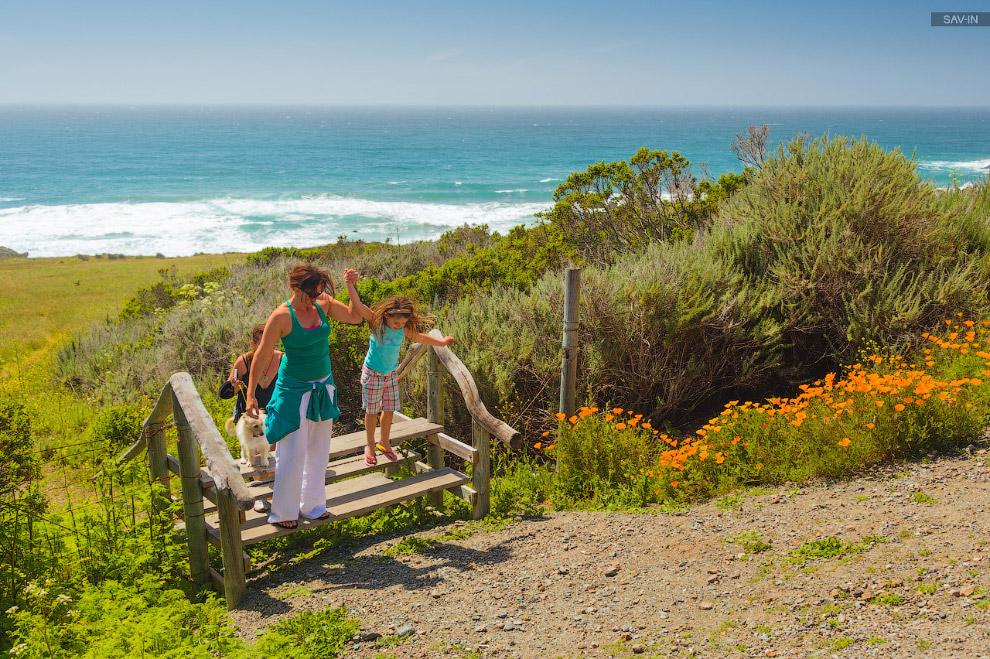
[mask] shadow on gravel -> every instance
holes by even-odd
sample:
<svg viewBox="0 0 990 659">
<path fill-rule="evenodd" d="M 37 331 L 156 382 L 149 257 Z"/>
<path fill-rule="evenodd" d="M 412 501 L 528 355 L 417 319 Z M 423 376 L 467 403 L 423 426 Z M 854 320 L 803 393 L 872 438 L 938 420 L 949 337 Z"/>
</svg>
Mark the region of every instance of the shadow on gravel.
<svg viewBox="0 0 990 659">
<path fill-rule="evenodd" d="M 310 587 L 312 592 L 326 594 L 342 589 L 359 589 L 376 590 L 398 585 L 410 591 L 440 587 L 451 577 L 502 563 L 512 559 L 516 543 L 531 540 L 531 532 L 525 532 L 506 539 L 483 550 L 465 547 L 445 541 L 451 538 L 425 538 L 430 544 L 423 552 L 392 557 L 381 554 L 354 556 L 374 546 L 397 538 L 418 537 L 445 524 L 438 524 L 396 534 L 367 536 L 351 539 L 312 558 L 290 565 L 298 554 L 287 553 L 279 558 L 275 571 L 260 573 L 248 581 L 248 594 L 241 608 L 271 613 L 279 607 L 290 611 L 292 607 L 266 593 L 285 583 L 321 580 L 326 586 Z M 527 523 L 546 521 L 549 518 L 526 518 Z M 485 531 L 479 529 L 478 534 L 485 535 Z"/>
<path fill-rule="evenodd" d="M 348 561 L 345 568 L 327 571 L 323 579 L 327 584 L 326 591 L 333 591 L 337 589 L 367 589 L 371 590 L 397 585 L 411 591 L 433 588 L 444 584 L 452 574 L 468 573 L 485 566 L 495 565 L 509 560 L 513 554 L 511 546 L 515 539 L 509 539 L 483 551 L 437 541 L 424 553 L 398 557 L 374 556 L 362 556 Z"/>
</svg>

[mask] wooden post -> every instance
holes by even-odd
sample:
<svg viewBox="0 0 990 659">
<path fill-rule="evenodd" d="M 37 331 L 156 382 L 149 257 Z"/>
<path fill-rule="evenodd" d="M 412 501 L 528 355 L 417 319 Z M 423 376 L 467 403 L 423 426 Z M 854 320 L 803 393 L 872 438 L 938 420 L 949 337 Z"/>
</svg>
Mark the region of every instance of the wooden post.
<svg viewBox="0 0 990 659">
<path fill-rule="evenodd" d="M 173 393 L 173 414 L 178 436 L 178 453 L 181 475 L 183 510 L 189 555 L 190 577 L 199 588 L 210 583 L 210 572 L 207 534 L 204 515 L 203 492 L 199 478 L 200 474 L 200 454 L 198 444 L 187 421 L 184 411 Z"/>
<path fill-rule="evenodd" d="M 147 437 L 147 452 L 149 467 L 149 471 L 152 482 L 157 481 L 165 486 L 165 496 L 155 496 L 154 501 L 154 508 L 160 512 L 165 510 L 171 503 L 171 498 L 169 482 L 170 476 L 167 460 L 166 434 L 164 428 L 159 428 Z"/>
<path fill-rule="evenodd" d="M 485 517 L 490 511 L 490 454 L 491 436 L 489 432 L 476 421 L 472 421 L 472 436 L 474 447 L 478 452 L 478 462 L 473 466 L 472 477 L 472 487 L 477 493 L 477 498 L 472 511 L 474 520 L 479 520 Z"/>
<path fill-rule="evenodd" d="M 227 609 L 232 610 L 236 608 L 246 591 L 246 584 L 243 557 L 243 549 L 240 522 L 240 513 L 237 500 L 233 497 L 229 490 L 219 490 L 217 494 L 217 499 L 223 567 L 223 583 Z"/>
<path fill-rule="evenodd" d="M 443 403 L 441 363 L 433 346 L 429 347 L 428 366 L 427 393 L 427 420 L 433 423 L 442 424 L 443 413 L 442 408 Z M 443 467 L 443 450 L 436 442 L 430 441 L 427 450 L 427 464 L 434 469 L 439 469 Z M 427 502 L 438 509 L 442 507 L 443 495 L 441 491 L 427 495 Z"/>
<path fill-rule="evenodd" d="M 569 417 L 574 414 L 575 409 L 578 344 L 578 336 L 580 293 L 580 268 L 569 268 L 565 271 L 564 280 L 564 314 L 562 348 L 562 363 L 559 411 Z"/>
</svg>

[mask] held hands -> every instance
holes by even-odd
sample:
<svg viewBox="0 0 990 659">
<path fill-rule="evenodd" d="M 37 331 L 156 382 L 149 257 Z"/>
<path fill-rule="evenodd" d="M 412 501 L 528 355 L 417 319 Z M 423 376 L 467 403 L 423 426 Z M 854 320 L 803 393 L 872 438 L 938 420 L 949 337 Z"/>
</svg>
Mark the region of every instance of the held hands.
<svg viewBox="0 0 990 659">
<path fill-rule="evenodd" d="M 359 278 L 359 274 L 356 270 L 348 268 L 344 268 L 343 275 L 345 283 L 349 285 L 352 284 L 356 284 Z"/>
</svg>

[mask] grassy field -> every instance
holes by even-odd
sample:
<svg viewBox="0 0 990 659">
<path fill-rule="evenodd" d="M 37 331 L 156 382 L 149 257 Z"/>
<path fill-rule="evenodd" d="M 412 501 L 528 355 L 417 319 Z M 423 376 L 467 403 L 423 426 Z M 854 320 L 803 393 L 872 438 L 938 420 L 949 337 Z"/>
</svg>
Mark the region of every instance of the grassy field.
<svg viewBox="0 0 990 659">
<path fill-rule="evenodd" d="M 244 254 L 210 254 L 179 258 L 129 257 L 114 260 L 92 257 L 85 261 L 75 257 L 51 258 L 0 258 L 0 333 L 4 338 L 0 350 L 0 379 L 10 374 L 17 364 L 30 365 L 45 355 L 67 337 L 83 330 L 95 321 L 115 316 L 125 301 L 134 295 L 138 288 L 152 284 L 162 279 L 159 270 L 175 268 L 179 277 L 201 271 L 242 262 Z"/>
<path fill-rule="evenodd" d="M 12 395 L 27 406 L 33 419 L 32 434 L 39 449 L 71 443 L 84 431 L 97 408 L 75 397 L 73 393 L 53 384 L 52 375 L 56 351 L 62 342 L 104 318 L 116 316 L 124 303 L 140 289 L 161 280 L 161 270 L 174 268 L 179 278 L 198 272 L 243 262 L 244 254 L 214 254 L 175 258 L 133 257 L 112 260 L 92 257 L 85 261 L 76 257 L 54 258 L 0 258 L 0 334 L 5 339 L 0 346 L 0 392 Z"/>
</svg>

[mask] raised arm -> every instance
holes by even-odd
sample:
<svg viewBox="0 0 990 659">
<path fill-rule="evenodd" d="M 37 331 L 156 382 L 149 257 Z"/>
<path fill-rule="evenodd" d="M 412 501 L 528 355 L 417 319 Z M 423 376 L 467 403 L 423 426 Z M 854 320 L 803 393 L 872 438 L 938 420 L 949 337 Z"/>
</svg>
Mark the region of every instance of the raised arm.
<svg viewBox="0 0 990 659">
<path fill-rule="evenodd" d="M 369 307 L 361 301 L 356 286 L 358 275 L 356 271 L 349 269 L 345 271 L 345 281 L 350 301 L 361 317 L 366 321 L 370 323 L 373 317 L 373 313 Z M 349 273 L 354 273 L 349 279 L 348 275 Z"/>
<path fill-rule="evenodd" d="M 454 342 L 454 338 L 451 336 L 446 336 L 442 339 L 438 339 L 430 335 L 413 330 L 407 327 L 404 330 L 405 337 L 411 341 L 434 346 L 451 346 Z"/>
<path fill-rule="evenodd" d="M 348 306 L 325 293 L 321 294 L 317 300 L 328 316 L 342 322 L 353 324 L 359 324 L 363 321 L 363 317 L 358 308 L 360 301 L 357 296 L 355 284 L 358 278 L 357 271 L 350 269 L 344 269 L 344 280 L 347 285 L 350 298 Z M 353 293 L 350 291 L 354 286 Z"/>
</svg>

